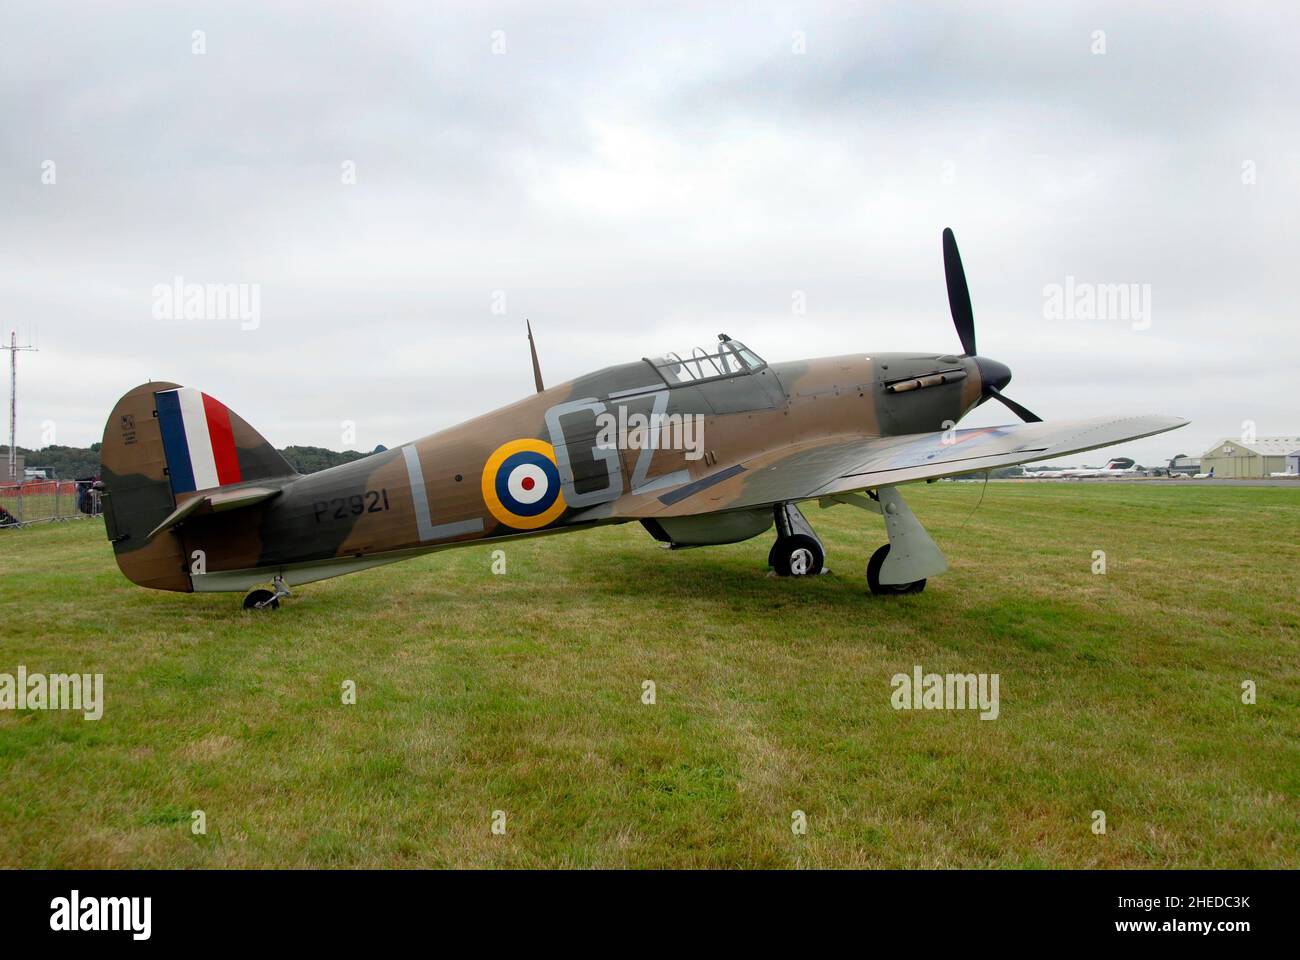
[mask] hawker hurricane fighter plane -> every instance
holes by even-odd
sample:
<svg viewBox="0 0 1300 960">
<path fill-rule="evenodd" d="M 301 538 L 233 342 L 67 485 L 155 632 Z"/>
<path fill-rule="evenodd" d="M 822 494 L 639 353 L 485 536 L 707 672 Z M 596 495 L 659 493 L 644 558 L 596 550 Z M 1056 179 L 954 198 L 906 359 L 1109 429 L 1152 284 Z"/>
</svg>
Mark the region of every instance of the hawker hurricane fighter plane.
<svg viewBox="0 0 1300 960">
<path fill-rule="evenodd" d="M 1012 376 L 1005 364 L 977 354 L 970 298 L 955 241 L 946 229 L 943 247 L 949 302 L 963 353 L 855 353 L 773 364 L 724 334 L 712 348 L 619 364 L 545 390 L 533 348 L 536 395 L 467 422 L 358 461 L 301 476 L 241 417 L 199 389 L 159 381 L 140 385 L 121 398 L 107 422 L 102 449 L 102 499 L 107 531 L 123 574 L 140 586 L 177 591 L 247 591 L 246 608 L 277 607 L 290 587 L 453 547 L 635 521 L 673 549 L 739 542 L 777 528 L 768 563 L 781 576 L 813 575 L 823 571 L 825 549 L 797 504 L 851 504 L 882 514 L 888 539 L 871 557 L 866 576 L 872 593 L 917 593 L 947 562 L 900 495 L 903 484 L 1053 458 L 1171 430 L 1188 421 L 1168 416 L 1127 416 L 1047 423 L 1002 393 Z M 1023 424 L 957 430 L 963 415 L 991 398 L 1005 404 Z"/>
</svg>

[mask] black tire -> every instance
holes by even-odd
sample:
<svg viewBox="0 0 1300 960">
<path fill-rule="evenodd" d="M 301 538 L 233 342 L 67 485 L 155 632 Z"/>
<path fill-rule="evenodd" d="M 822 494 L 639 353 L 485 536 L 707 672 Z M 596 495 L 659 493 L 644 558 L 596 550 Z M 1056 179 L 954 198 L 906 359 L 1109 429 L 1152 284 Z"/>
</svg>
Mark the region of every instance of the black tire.
<svg viewBox="0 0 1300 960">
<path fill-rule="evenodd" d="M 280 602 L 273 591 L 265 589 L 258 589 L 248 593 L 243 602 L 243 608 L 250 611 L 267 610 L 265 609 L 278 610 L 280 606 Z"/>
<path fill-rule="evenodd" d="M 923 579 L 905 584 L 882 584 L 879 578 L 881 569 L 889 551 L 889 544 L 884 544 L 872 555 L 867 568 L 867 577 L 869 588 L 874 595 L 897 595 L 919 593 L 923 591 L 927 581 Z"/>
<path fill-rule="evenodd" d="M 779 537 L 769 553 L 770 564 L 778 576 L 814 576 L 821 573 L 824 563 L 824 552 L 817 540 L 806 535 L 797 534 L 786 537 Z"/>
</svg>

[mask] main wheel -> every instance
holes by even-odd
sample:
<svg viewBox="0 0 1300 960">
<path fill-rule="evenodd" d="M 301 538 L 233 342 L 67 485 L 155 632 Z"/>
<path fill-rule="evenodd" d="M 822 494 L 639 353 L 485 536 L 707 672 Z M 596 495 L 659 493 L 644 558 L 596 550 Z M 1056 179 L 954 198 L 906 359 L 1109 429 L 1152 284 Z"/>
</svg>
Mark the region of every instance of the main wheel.
<svg viewBox="0 0 1300 960">
<path fill-rule="evenodd" d="M 923 579 L 905 584 L 882 584 L 880 580 L 880 572 L 891 546 L 887 543 L 879 548 L 872 556 L 867 567 L 867 577 L 869 588 L 874 595 L 894 595 L 916 593 L 923 591 L 927 581 Z"/>
<path fill-rule="evenodd" d="M 243 602 L 243 608 L 250 611 L 270 609 L 275 610 L 280 608 L 280 602 L 273 591 L 265 589 L 258 589 L 248 593 Z"/>
<path fill-rule="evenodd" d="M 779 537 L 769 553 L 769 562 L 778 576 L 813 576 L 821 573 L 824 562 L 824 552 L 816 539 L 802 534 L 795 534 L 785 537 Z"/>
</svg>

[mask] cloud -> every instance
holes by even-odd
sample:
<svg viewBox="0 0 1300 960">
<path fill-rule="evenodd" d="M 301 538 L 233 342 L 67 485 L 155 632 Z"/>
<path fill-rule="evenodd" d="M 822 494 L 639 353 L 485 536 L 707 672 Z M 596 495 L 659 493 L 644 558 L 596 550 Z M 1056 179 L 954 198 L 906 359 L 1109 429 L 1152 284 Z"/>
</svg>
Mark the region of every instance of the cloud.
<svg viewBox="0 0 1300 960">
<path fill-rule="evenodd" d="M 1138 459 L 1202 449 L 1254 419 L 1261 434 L 1298 432 L 1287 346 L 1294 344 L 1294 198 L 1300 185 L 1295 10 L 1204 4 L 1172 18 L 1128 5 L 770 5 L 476 5 L 455 10 L 214 4 L 178 9 L 158 3 L 108 7 L 86 3 L 33 7 L 8 13 L 0 63 L 0 304 L 10 325 L 38 324 L 43 351 L 21 357 L 19 443 L 37 445 L 44 419 L 57 422 L 60 443 L 90 443 L 118 395 L 148 376 L 202 386 L 239 410 L 275 442 L 339 446 L 339 422 L 356 420 L 361 444 L 401 442 L 512 401 L 531 390 L 523 317 L 534 319 L 547 382 L 731 332 L 774 360 L 857 351 L 954 349 L 938 243 L 943 225 L 956 227 L 971 282 L 982 350 L 1014 368 L 1013 396 L 1046 417 L 1156 411 L 1193 417 L 1192 428 L 1131 445 Z M 151 316 L 151 289 L 180 275 L 191 282 L 259 284 L 264 318 L 254 332 L 230 323 L 158 324 Z M 1066 280 L 1151 285 L 1152 327 L 1045 320 L 1043 288 Z M 793 291 L 807 298 L 807 316 L 790 313 Z M 1094 30 L 1105 30 L 1106 54 L 1092 54 Z M 57 183 L 41 183 L 43 162 L 56 163 Z M 205 54 L 192 53 L 193 31 L 204 30 Z M 1005 419 L 987 406 L 971 422 Z"/>
</svg>

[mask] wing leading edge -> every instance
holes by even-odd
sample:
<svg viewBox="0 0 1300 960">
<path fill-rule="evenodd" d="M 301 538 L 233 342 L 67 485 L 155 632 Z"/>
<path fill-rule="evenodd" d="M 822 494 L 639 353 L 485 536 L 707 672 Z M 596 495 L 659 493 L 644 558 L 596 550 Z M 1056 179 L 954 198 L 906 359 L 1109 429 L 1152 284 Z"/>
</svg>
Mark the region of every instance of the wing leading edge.
<svg viewBox="0 0 1300 960">
<path fill-rule="evenodd" d="M 895 484 L 980 472 L 1100 448 L 1186 426 L 1189 420 L 1170 416 L 1134 416 L 1130 417 L 1031 423 L 890 437 L 841 436 L 794 444 L 772 450 L 670 489 L 623 497 L 604 515 L 631 518 L 685 516 L 807 499 Z"/>
</svg>

